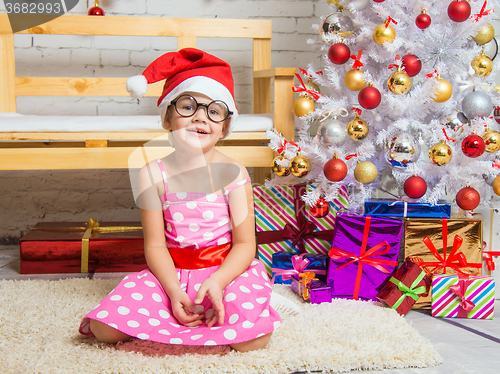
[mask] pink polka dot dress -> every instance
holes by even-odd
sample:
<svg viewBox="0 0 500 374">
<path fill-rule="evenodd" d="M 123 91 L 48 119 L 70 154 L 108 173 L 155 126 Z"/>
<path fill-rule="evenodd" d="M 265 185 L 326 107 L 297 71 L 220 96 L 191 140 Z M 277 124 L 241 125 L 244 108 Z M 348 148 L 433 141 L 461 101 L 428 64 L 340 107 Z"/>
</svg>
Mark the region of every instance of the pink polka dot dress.
<svg viewBox="0 0 500 374">
<path fill-rule="evenodd" d="M 97 320 L 133 337 L 169 344 L 192 345 L 226 345 L 248 341 L 270 333 L 282 323 L 278 314 L 270 305 L 270 301 L 272 288 L 263 264 L 254 259 L 248 269 L 234 280 L 224 289 L 223 300 L 225 311 L 224 324 L 209 328 L 204 321 L 199 327 L 187 327 L 180 324 L 173 315 L 170 301 L 156 277 L 147 269 L 140 272 L 127 275 L 93 310 L 84 317 L 79 330 L 81 334 L 90 335 L 89 319 Z M 221 195 L 192 192 L 184 193 L 169 193 L 165 173 L 159 159 L 166 192 L 161 198 L 165 223 L 166 242 L 168 247 L 195 250 L 225 244 L 231 241 L 229 204 L 229 193 L 235 188 L 247 183 L 249 179 L 233 185 Z M 204 280 L 217 270 L 219 265 L 206 268 L 189 270 L 176 268 L 177 276 L 183 289 L 193 301 Z M 206 296 L 201 304 L 196 306 L 196 313 L 204 313 L 208 319 L 213 315 L 212 304 Z"/>
</svg>

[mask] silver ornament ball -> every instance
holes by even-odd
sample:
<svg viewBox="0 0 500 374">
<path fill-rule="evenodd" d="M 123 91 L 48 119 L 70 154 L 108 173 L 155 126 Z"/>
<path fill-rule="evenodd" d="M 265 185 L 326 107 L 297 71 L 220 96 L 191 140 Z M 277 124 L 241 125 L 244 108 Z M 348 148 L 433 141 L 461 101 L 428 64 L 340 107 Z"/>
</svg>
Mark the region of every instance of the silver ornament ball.
<svg viewBox="0 0 500 374">
<path fill-rule="evenodd" d="M 328 147 L 342 143 L 346 137 L 346 126 L 341 122 L 336 119 L 330 119 L 322 123 L 318 129 L 317 135 L 321 145 L 328 148 Z"/>
<path fill-rule="evenodd" d="M 354 28 L 352 20 L 341 12 L 335 12 L 330 14 L 325 18 L 323 22 L 320 30 L 320 34 L 322 38 L 325 42 L 329 42 L 327 35 L 335 34 L 344 37 L 350 35 L 354 33 Z"/>
<path fill-rule="evenodd" d="M 386 140 L 385 145 L 384 143 L 385 158 L 392 166 L 402 168 L 407 167 L 408 165 L 417 161 L 420 155 L 421 150 L 419 142 L 410 133 L 401 133 L 393 136 Z"/>
<path fill-rule="evenodd" d="M 448 134 L 454 137 L 459 137 L 464 134 L 464 128 L 469 122 L 468 118 L 466 117 L 464 113 L 457 110 L 453 110 L 451 114 L 447 116 L 441 117 L 441 122 L 444 126 L 447 131 L 452 132 Z"/>
<path fill-rule="evenodd" d="M 475 117 L 488 117 L 494 109 L 493 103 L 488 93 L 482 90 L 475 90 L 466 95 L 462 102 L 462 110 L 468 119 L 472 119 Z"/>
</svg>

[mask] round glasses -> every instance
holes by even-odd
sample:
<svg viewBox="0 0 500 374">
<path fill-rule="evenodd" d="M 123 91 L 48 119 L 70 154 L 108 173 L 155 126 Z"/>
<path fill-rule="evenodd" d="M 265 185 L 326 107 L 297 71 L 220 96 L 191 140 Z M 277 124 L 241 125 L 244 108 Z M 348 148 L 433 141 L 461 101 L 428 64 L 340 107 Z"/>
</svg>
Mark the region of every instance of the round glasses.
<svg viewBox="0 0 500 374">
<path fill-rule="evenodd" d="M 213 101 L 207 104 L 197 102 L 196 99 L 189 95 L 183 95 L 175 99 L 170 104 L 175 106 L 176 111 L 180 116 L 185 117 L 190 117 L 194 115 L 197 111 L 199 107 L 205 107 L 207 115 L 210 120 L 214 122 L 222 122 L 234 113 L 228 110 L 229 109 L 226 103 L 222 101 L 218 100 Z"/>
</svg>

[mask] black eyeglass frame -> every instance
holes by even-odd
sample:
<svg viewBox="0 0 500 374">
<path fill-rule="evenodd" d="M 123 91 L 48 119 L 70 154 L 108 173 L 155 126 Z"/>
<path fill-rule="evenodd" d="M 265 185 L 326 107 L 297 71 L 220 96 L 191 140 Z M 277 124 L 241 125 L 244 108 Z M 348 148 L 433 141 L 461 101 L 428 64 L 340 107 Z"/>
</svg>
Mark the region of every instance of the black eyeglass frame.
<svg viewBox="0 0 500 374">
<path fill-rule="evenodd" d="M 199 107 L 204 107 L 206 110 L 207 116 L 210 120 L 214 122 L 219 123 L 223 122 L 232 115 L 235 114 L 231 111 L 230 111 L 228 106 L 224 101 L 218 100 L 214 100 L 207 104 L 202 103 L 198 103 L 198 102 L 195 98 L 190 95 L 185 94 L 187 95 L 182 95 L 178 97 L 170 102 L 170 105 L 173 105 L 177 113 L 182 117 L 187 118 L 192 116 L 198 111 Z M 180 113 L 176 105 L 179 100 L 184 97 L 188 97 L 192 99 L 196 104 L 196 108 L 195 109 L 191 115 L 184 115 Z M 224 119 L 218 121 L 211 118 L 209 111 L 209 106 L 213 104 L 214 103 L 222 103 L 227 109 L 227 114 Z"/>
</svg>

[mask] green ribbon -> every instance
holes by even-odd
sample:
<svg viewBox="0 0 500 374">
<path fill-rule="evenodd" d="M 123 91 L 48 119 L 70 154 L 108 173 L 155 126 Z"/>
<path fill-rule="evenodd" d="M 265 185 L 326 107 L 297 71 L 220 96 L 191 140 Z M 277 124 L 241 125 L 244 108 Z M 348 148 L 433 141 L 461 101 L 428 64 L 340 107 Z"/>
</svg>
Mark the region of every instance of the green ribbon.
<svg viewBox="0 0 500 374">
<path fill-rule="evenodd" d="M 399 290 L 403 291 L 403 294 L 394 304 L 391 308 L 396 309 L 402 304 L 403 300 L 407 297 L 412 297 L 416 301 L 419 299 L 420 295 L 427 291 L 425 286 L 421 286 L 417 288 L 417 285 L 422 281 L 426 274 L 422 271 L 419 276 L 415 279 L 409 287 L 407 286 L 399 280 L 393 277 L 390 278 L 390 282 L 391 282 L 397 286 Z"/>
</svg>

